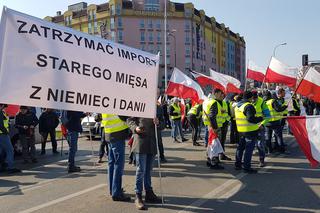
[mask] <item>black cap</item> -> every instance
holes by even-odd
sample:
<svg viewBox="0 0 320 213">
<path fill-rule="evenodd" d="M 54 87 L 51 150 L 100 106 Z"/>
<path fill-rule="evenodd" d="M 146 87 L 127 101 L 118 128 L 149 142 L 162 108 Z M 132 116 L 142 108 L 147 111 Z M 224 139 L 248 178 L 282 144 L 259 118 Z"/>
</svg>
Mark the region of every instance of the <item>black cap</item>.
<svg viewBox="0 0 320 213">
<path fill-rule="evenodd" d="M 251 91 L 245 91 L 243 95 L 243 98 L 248 100 L 249 99 L 253 97 L 253 95 Z"/>
<path fill-rule="evenodd" d="M 220 93 L 218 92 L 224 93 L 221 89 L 215 88 L 214 91 L 214 93 Z"/>
<path fill-rule="evenodd" d="M 258 92 L 255 90 L 252 91 L 253 98 L 257 98 L 258 96 Z"/>
<path fill-rule="evenodd" d="M 20 109 L 28 109 L 28 107 L 26 106 L 20 106 Z"/>
<path fill-rule="evenodd" d="M 3 106 L 4 108 L 8 107 L 8 105 L 3 103 L 0 103 L 0 106 Z"/>
</svg>

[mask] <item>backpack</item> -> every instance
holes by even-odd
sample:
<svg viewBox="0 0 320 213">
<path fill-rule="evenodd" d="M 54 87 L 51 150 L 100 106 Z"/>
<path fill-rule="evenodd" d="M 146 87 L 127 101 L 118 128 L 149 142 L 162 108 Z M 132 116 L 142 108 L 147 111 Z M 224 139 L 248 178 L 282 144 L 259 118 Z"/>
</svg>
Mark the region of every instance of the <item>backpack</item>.
<svg viewBox="0 0 320 213">
<path fill-rule="evenodd" d="M 61 114 L 61 118 L 62 126 L 63 124 L 66 128 L 69 122 L 69 118 L 67 116 L 67 112 L 69 111 L 65 110 L 62 110 Z"/>
</svg>

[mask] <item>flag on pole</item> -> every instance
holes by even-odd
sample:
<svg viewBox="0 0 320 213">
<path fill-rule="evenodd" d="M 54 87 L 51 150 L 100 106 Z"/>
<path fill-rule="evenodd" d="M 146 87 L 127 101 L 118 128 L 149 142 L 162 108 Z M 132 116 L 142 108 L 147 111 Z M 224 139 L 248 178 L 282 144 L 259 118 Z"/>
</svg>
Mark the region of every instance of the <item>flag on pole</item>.
<svg viewBox="0 0 320 213">
<path fill-rule="evenodd" d="M 183 72 L 176 68 L 174 68 L 172 75 L 167 88 L 166 90 L 166 94 L 170 96 L 180 97 L 181 98 L 185 99 L 189 98 L 194 101 L 198 103 L 202 102 L 206 97 L 202 89 L 199 84 L 183 73 Z"/>
<path fill-rule="evenodd" d="M 200 85 L 204 87 L 208 85 L 210 85 L 214 88 L 217 88 L 221 90 L 225 93 L 226 93 L 228 81 L 223 77 L 219 75 L 215 75 L 214 77 L 208 76 L 205 75 L 194 71 L 191 71 L 191 73 Z"/>
<path fill-rule="evenodd" d="M 320 67 L 318 66 L 314 67 L 310 67 L 305 76 L 301 81 L 296 91 L 296 93 L 300 94 L 309 98 L 315 101 L 316 102 L 320 102 Z"/>
<path fill-rule="evenodd" d="M 266 71 L 266 70 L 256 65 L 253 61 L 249 60 L 248 66 L 247 69 L 247 78 L 251 79 L 256 81 L 263 82 L 265 77 Z"/>
<path fill-rule="evenodd" d="M 309 160 L 312 167 L 319 165 L 320 159 L 320 116 L 290 116 L 287 118 L 290 128 L 290 129 L 293 133 L 301 149 L 304 153 L 308 160 Z"/>
<path fill-rule="evenodd" d="M 273 57 L 272 57 L 269 65 L 267 69 L 265 78 L 265 82 L 270 83 L 279 83 L 284 84 L 290 87 L 295 87 L 296 85 L 296 80 L 298 72 L 298 68 L 290 67 L 287 65 L 281 62 L 277 59 Z"/>
<path fill-rule="evenodd" d="M 231 76 L 217 72 L 211 69 L 210 70 L 210 76 L 213 78 L 224 78 L 226 80 L 227 84 L 227 93 L 240 93 L 243 91 L 240 89 L 241 83 L 238 79 L 237 79 Z"/>
</svg>

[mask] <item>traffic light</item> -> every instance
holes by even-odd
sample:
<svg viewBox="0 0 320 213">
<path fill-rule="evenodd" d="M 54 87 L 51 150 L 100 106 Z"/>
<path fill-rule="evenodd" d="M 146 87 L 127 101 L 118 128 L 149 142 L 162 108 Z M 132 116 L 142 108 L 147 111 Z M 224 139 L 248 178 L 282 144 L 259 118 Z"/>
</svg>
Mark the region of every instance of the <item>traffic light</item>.
<svg viewBox="0 0 320 213">
<path fill-rule="evenodd" d="M 308 64 L 308 54 L 304 54 L 303 56 L 302 54 L 302 66 L 307 66 Z"/>
</svg>

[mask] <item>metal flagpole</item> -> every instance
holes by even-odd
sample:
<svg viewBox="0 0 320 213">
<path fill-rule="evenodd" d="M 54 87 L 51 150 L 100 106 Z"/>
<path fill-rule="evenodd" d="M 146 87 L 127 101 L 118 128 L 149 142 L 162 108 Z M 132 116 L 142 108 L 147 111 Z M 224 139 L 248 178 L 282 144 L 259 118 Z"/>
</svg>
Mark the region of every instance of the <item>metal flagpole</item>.
<svg viewBox="0 0 320 213">
<path fill-rule="evenodd" d="M 165 0 L 164 11 L 164 62 L 165 66 L 164 64 L 165 71 L 164 69 L 165 79 L 165 91 L 167 88 L 168 84 L 167 80 L 168 76 L 167 71 L 167 0 Z M 167 95 L 165 95 L 166 98 L 165 98 L 167 102 Z"/>
<path fill-rule="evenodd" d="M 156 143 L 157 151 L 158 167 L 159 172 L 160 186 L 160 192 L 162 203 L 163 206 L 164 204 L 164 200 L 162 188 L 162 177 L 161 173 L 160 158 L 159 144 L 158 139 L 159 141 L 158 136 L 158 129 L 156 123 L 155 125 L 155 129 Z"/>
<path fill-rule="evenodd" d="M 64 140 L 63 137 L 64 139 L 63 132 L 61 127 L 60 125 L 61 131 L 61 142 L 62 140 L 61 145 L 61 151 L 60 156 L 62 156 L 63 150 L 63 144 Z M 61 123 L 61 125 L 62 125 L 62 124 Z"/>
</svg>

